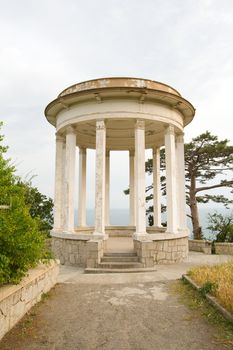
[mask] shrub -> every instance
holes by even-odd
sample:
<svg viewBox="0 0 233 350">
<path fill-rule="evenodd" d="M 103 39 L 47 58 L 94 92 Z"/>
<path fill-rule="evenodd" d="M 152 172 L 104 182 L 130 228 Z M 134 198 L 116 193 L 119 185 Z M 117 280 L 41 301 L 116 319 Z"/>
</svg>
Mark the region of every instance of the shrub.
<svg viewBox="0 0 233 350">
<path fill-rule="evenodd" d="M 49 257 L 49 253 L 46 249 L 45 244 L 45 236 L 38 228 L 37 220 L 31 218 L 28 208 L 23 201 L 23 197 L 18 196 L 13 198 L 11 208 L 7 210 L 1 210 L 0 213 L 0 284 L 12 282 L 16 283 L 19 282 L 29 268 L 34 266 L 41 259 Z"/>
<path fill-rule="evenodd" d="M 15 169 L 12 165 L 11 167 L 9 160 L 4 159 L 4 154 L 7 149 L 0 144 L 0 192 L 1 204 L 8 205 L 8 209 L 0 209 L 0 284 L 12 282 L 15 283 L 19 282 L 29 268 L 34 266 L 41 259 L 49 257 L 49 253 L 46 249 L 45 241 L 46 236 L 43 232 L 39 230 L 40 221 L 36 218 L 32 218 L 30 214 L 30 208 L 25 201 L 25 189 L 17 183 L 19 179 L 14 175 Z M 0 134 L 0 142 L 3 138 Z"/>
<path fill-rule="evenodd" d="M 223 215 L 219 213 L 215 213 L 213 214 L 208 216 L 209 221 L 209 225 L 207 228 L 212 231 L 212 233 L 216 235 L 216 242 L 233 242 L 233 213 L 227 216 L 223 216 Z"/>
</svg>

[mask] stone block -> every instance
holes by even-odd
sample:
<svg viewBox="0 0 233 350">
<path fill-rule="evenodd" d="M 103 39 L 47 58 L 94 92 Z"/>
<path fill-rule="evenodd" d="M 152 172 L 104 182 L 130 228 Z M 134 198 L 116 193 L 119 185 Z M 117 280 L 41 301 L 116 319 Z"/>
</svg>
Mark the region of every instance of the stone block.
<svg viewBox="0 0 233 350">
<path fill-rule="evenodd" d="M 61 266 L 62 265 L 66 264 L 65 263 L 65 258 L 61 255 L 62 256 L 56 258 L 59 258 Z"/>
<path fill-rule="evenodd" d="M 169 240 L 168 242 L 168 246 L 171 247 L 173 247 L 175 244 L 175 240 Z"/>
<path fill-rule="evenodd" d="M 178 252 L 172 252 L 172 260 L 176 261 L 176 260 L 179 256 Z"/>
<path fill-rule="evenodd" d="M 155 264 L 153 259 L 148 259 L 146 262 L 146 267 L 149 267 L 147 268 L 152 267 L 155 265 Z"/>
<path fill-rule="evenodd" d="M 75 254 L 70 254 L 69 256 L 69 260 L 72 265 L 74 265 L 76 262 Z"/>
<path fill-rule="evenodd" d="M 162 251 L 159 251 L 157 255 L 157 261 L 161 261 L 159 260 L 165 259 L 166 255 L 166 253 Z"/>
<path fill-rule="evenodd" d="M 163 242 L 161 241 L 159 242 L 157 242 L 157 251 L 163 251 Z"/>
<path fill-rule="evenodd" d="M 88 257 L 98 257 L 98 251 L 96 250 L 97 251 L 93 250 L 88 251 L 90 250 L 88 250 L 87 255 L 88 253 Z"/>
<path fill-rule="evenodd" d="M 167 251 L 168 247 L 169 247 L 168 242 L 169 241 L 164 241 L 163 246 L 163 250 L 166 251 Z"/>
<path fill-rule="evenodd" d="M 167 252 L 166 251 L 165 256 L 167 260 L 171 260 L 172 258 L 172 253 L 171 252 Z"/>
<path fill-rule="evenodd" d="M 96 266 L 96 260 L 94 259 L 88 258 L 86 262 L 86 266 L 89 268 L 95 268 Z"/>
<path fill-rule="evenodd" d="M 88 241 L 87 246 L 88 251 L 98 251 L 99 249 L 99 245 L 98 241 Z"/>
<path fill-rule="evenodd" d="M 150 252 L 152 251 L 148 250 L 144 250 L 143 249 L 141 257 L 142 256 L 143 258 L 147 258 L 151 256 Z"/>
</svg>

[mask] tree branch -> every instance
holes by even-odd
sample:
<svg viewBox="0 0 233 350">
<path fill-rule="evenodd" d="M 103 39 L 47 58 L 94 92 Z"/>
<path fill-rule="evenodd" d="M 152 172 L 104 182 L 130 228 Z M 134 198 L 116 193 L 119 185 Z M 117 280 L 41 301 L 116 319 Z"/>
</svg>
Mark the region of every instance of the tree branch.
<svg viewBox="0 0 233 350">
<path fill-rule="evenodd" d="M 233 185 L 233 180 L 231 181 L 225 181 L 215 185 L 209 186 L 207 186 L 196 188 L 195 193 L 202 191 L 208 190 L 221 187 L 227 187 L 231 185 Z"/>
</svg>

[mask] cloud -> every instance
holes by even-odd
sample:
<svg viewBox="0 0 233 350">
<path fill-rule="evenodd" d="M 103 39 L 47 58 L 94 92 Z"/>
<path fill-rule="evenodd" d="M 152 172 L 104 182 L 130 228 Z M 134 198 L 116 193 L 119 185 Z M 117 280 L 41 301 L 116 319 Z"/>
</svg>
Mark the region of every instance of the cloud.
<svg viewBox="0 0 233 350">
<path fill-rule="evenodd" d="M 36 1 L 26 0 L 5 2 L 0 0 L 1 9 L 0 18 L 0 77 L 0 118 L 5 122 L 4 131 L 6 135 L 6 143 L 10 145 L 9 155 L 18 163 L 19 172 L 24 175 L 32 169 L 38 176 L 34 181 L 41 191 L 52 196 L 54 177 L 54 128 L 48 124 L 43 114 L 44 107 L 64 88 L 79 81 L 106 76 L 130 76 L 143 77 L 164 82 L 173 86 L 194 104 L 197 111 L 193 122 L 187 127 L 186 140 L 207 129 L 223 138 L 233 140 L 231 127 L 231 94 L 233 82 L 232 58 L 233 54 L 232 38 L 233 32 L 233 4 L 231 0 L 205 0 L 169 1 L 147 0 L 143 2 L 138 0 L 77 0 L 46 0 Z M 127 182 L 119 170 L 117 156 L 112 165 L 117 180 L 114 184 L 114 202 L 121 207 L 122 200 L 122 190 Z M 121 164 L 127 168 L 127 158 Z M 88 196 L 93 199 L 93 192 Z M 89 171 L 94 172 L 92 165 Z M 95 190 L 92 184 L 91 191 Z"/>
</svg>

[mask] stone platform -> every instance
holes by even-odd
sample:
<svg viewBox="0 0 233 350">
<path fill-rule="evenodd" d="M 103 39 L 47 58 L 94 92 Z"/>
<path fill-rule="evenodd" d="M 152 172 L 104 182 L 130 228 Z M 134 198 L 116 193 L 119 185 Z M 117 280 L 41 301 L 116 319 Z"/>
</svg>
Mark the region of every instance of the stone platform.
<svg viewBox="0 0 233 350">
<path fill-rule="evenodd" d="M 140 268 L 150 268 L 158 264 L 170 264 L 182 261 L 188 256 L 188 239 L 186 231 L 175 234 L 160 232 L 162 233 L 153 233 L 135 238 L 126 236 L 110 237 L 106 235 L 105 239 L 97 239 L 90 231 L 87 233 L 77 233 L 73 234 L 59 233 L 52 232 L 52 250 L 56 258 L 60 259 L 61 264 L 67 265 L 71 265 L 90 268 L 98 268 L 102 266 L 104 253 L 133 253 L 136 255 L 138 264 L 140 264 Z M 124 262 L 122 259 L 120 266 L 124 268 Z M 119 232 L 119 227 L 117 229 Z"/>
</svg>

